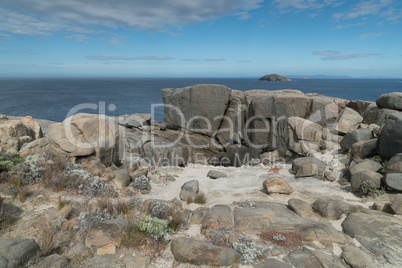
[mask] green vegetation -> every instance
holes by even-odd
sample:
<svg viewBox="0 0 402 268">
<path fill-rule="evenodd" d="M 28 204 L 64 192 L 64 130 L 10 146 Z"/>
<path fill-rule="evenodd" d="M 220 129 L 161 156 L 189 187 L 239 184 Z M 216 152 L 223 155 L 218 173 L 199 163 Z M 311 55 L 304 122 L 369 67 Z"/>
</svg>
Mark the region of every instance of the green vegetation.
<svg viewBox="0 0 402 268">
<path fill-rule="evenodd" d="M 377 162 L 381 164 L 382 165 L 382 169 L 378 172 L 382 174 L 386 174 L 387 172 L 387 165 L 388 161 L 382 158 L 382 157 L 378 155 L 376 156 L 375 156 L 371 158 L 372 160 Z"/>
</svg>

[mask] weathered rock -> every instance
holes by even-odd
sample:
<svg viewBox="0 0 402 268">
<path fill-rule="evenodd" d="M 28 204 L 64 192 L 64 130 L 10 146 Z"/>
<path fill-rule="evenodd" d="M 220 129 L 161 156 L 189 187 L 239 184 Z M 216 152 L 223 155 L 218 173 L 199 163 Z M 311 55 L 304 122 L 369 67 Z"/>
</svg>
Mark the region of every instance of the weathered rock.
<svg viewBox="0 0 402 268">
<path fill-rule="evenodd" d="M 395 214 L 402 215 L 402 194 L 397 194 L 394 199 L 391 205 L 391 208 Z"/>
<path fill-rule="evenodd" d="M 122 117 L 124 118 L 119 118 L 119 125 L 120 125 L 131 128 L 136 128 L 143 129 L 143 126 L 150 125 L 150 122 L 152 118 L 151 114 L 133 114 L 131 115 Z"/>
<path fill-rule="evenodd" d="M 269 152 L 268 152 L 261 154 L 260 159 L 262 164 L 263 163 L 265 165 L 271 164 L 279 160 L 280 156 L 279 155 L 279 151 L 277 150 Z"/>
<path fill-rule="evenodd" d="M 365 252 L 361 249 L 354 246 L 345 246 L 343 249 L 341 256 L 345 261 L 348 264 L 353 268 L 377 268 L 379 267 L 375 262 L 372 257 Z"/>
<path fill-rule="evenodd" d="M 322 128 L 319 124 L 312 122 L 312 121 L 297 117 L 289 117 L 287 120 L 291 131 L 290 131 L 289 135 L 294 135 L 300 140 L 314 141 L 319 142 L 322 138 Z"/>
<path fill-rule="evenodd" d="M 398 153 L 400 154 L 397 154 L 390 159 L 387 164 L 387 173 L 402 173 L 402 153 Z"/>
<path fill-rule="evenodd" d="M 112 163 L 119 164 L 119 131 L 117 123 L 114 119 L 104 115 L 82 114 L 77 114 L 68 118 L 61 123 L 56 123 L 49 126 L 48 136 L 51 146 L 56 152 L 68 155 L 69 156 L 86 156 L 94 154 L 104 165 L 111 165 Z"/>
<path fill-rule="evenodd" d="M 229 266 L 235 263 L 240 259 L 241 255 L 231 248 L 226 247 L 222 247 L 216 246 L 207 242 L 186 238 L 181 237 L 173 240 L 171 244 L 171 250 L 176 260 L 180 262 L 200 265 L 221 266 Z"/>
<path fill-rule="evenodd" d="M 19 139 L 18 137 L 5 137 L 1 139 L 0 147 L 3 152 L 7 154 L 16 153 L 18 152 L 20 148 L 20 144 Z"/>
<path fill-rule="evenodd" d="M 371 171 L 376 172 L 382 169 L 383 168 L 381 164 L 375 161 L 370 159 L 367 159 L 353 166 L 348 169 L 347 173 L 350 179 L 354 174 L 364 171 Z"/>
<path fill-rule="evenodd" d="M 288 129 L 287 118 L 294 116 L 302 118 L 306 118 L 310 110 L 311 103 L 311 99 L 300 91 L 294 90 L 279 90 L 275 91 L 257 90 L 252 90 L 245 92 L 248 105 L 247 111 L 248 121 L 245 128 L 247 137 L 248 146 L 260 147 L 267 146 L 271 149 L 286 148 L 288 143 Z"/>
<path fill-rule="evenodd" d="M 212 226 L 216 224 L 223 225 L 230 227 L 233 225 L 232 220 L 231 208 L 229 206 L 225 205 L 215 205 L 207 212 L 203 219 L 201 229 L 201 233 L 205 234 L 207 230 L 211 228 Z"/>
<path fill-rule="evenodd" d="M 97 254 L 98 256 L 109 255 L 115 255 L 116 253 L 116 245 L 114 244 L 110 244 L 106 245 L 97 249 Z"/>
<path fill-rule="evenodd" d="M 33 257 L 39 252 L 40 248 L 33 239 L 15 238 L 0 238 L 0 264 L 6 265 L 0 267 L 16 268 L 24 265 Z"/>
<path fill-rule="evenodd" d="M 185 183 L 181 186 L 180 199 L 184 201 L 186 201 L 188 197 L 189 198 L 193 199 L 196 198 L 199 193 L 199 184 L 198 180 L 192 180 Z"/>
<path fill-rule="evenodd" d="M 332 181 L 338 180 L 337 179 L 340 177 L 335 174 L 337 173 L 327 170 L 324 171 L 324 176 L 325 180 L 333 182 Z"/>
<path fill-rule="evenodd" d="M 380 189 L 381 188 L 382 180 L 383 176 L 379 173 L 371 171 L 366 170 L 364 171 L 358 172 L 354 174 L 351 178 L 350 183 L 351 181 L 351 187 L 353 192 L 359 192 L 362 184 L 367 181 L 372 183 L 375 185 L 376 189 Z"/>
<path fill-rule="evenodd" d="M 269 194 L 289 194 L 293 192 L 293 188 L 281 177 L 277 176 L 274 176 L 269 178 L 263 182 L 263 187 L 265 191 Z"/>
<path fill-rule="evenodd" d="M 208 177 L 212 179 L 216 179 L 224 177 L 228 176 L 227 175 L 225 172 L 214 170 L 210 170 L 207 175 Z"/>
<path fill-rule="evenodd" d="M 151 186 L 149 178 L 141 174 L 139 175 L 135 175 L 133 179 L 133 181 L 130 185 L 132 184 L 133 187 L 139 190 L 143 193 L 149 193 L 151 189 Z"/>
<path fill-rule="evenodd" d="M 303 249 L 299 250 L 295 250 L 289 253 L 287 257 L 295 267 L 299 267 L 303 268 L 312 267 L 323 268 L 327 267 L 340 268 L 345 268 L 349 266 L 345 265 L 339 257 L 334 256 L 319 252 L 315 252 L 304 247 Z"/>
<path fill-rule="evenodd" d="M 88 172 L 95 176 L 100 176 L 100 177 L 104 174 L 106 170 L 106 166 L 105 165 L 101 163 L 99 159 L 95 157 L 90 157 L 92 158 L 88 158 L 82 159 L 81 164 Z M 113 176 L 109 176 L 112 178 L 116 177 L 116 176 L 115 172 Z"/>
<path fill-rule="evenodd" d="M 318 175 L 319 171 L 318 166 L 315 164 L 306 164 L 308 165 L 304 165 L 299 168 L 296 174 L 296 178 L 305 177 L 311 177 L 317 175 Z"/>
<path fill-rule="evenodd" d="M 165 115 L 164 120 L 170 127 L 177 128 L 179 127 L 189 129 L 195 132 L 211 135 L 217 131 L 220 125 L 230 99 L 231 93 L 231 89 L 227 87 L 219 85 L 196 85 L 194 86 L 176 89 L 166 88 L 161 91 L 164 104 Z"/>
<path fill-rule="evenodd" d="M 21 117 L 21 122 L 26 126 L 29 131 L 29 136 L 31 136 L 34 140 L 39 139 L 43 137 L 43 133 L 40 125 L 34 120 L 33 120 L 31 116 L 27 116 L 22 118 Z"/>
<path fill-rule="evenodd" d="M 22 137 L 18 137 L 19 142 L 22 148 L 22 146 L 29 143 L 33 141 L 33 138 L 30 136 L 20 136 Z"/>
<path fill-rule="evenodd" d="M 338 197 L 331 196 L 329 197 L 323 197 L 316 200 L 312 205 L 313 209 L 323 217 L 327 218 L 331 220 L 337 220 L 341 219 L 344 215 L 359 211 L 363 209 L 361 206 L 352 205 L 343 201 L 343 199 Z"/>
<path fill-rule="evenodd" d="M 279 82 L 289 82 L 294 81 L 290 79 L 280 75 L 276 74 L 269 74 L 264 76 L 257 80 L 262 81 Z"/>
<path fill-rule="evenodd" d="M 377 149 L 378 153 L 383 157 L 387 159 L 391 158 L 395 155 L 402 152 L 402 113 L 394 113 L 389 115 L 389 117 L 386 121 L 384 126 L 382 128 L 378 138 Z"/>
<path fill-rule="evenodd" d="M 308 218 L 301 217 L 289 209 L 286 205 L 267 202 L 255 202 L 255 207 L 250 208 L 246 207 L 236 207 L 233 214 L 235 229 L 238 231 L 254 235 L 272 229 L 281 232 L 288 232 L 290 231 L 301 232 L 302 238 L 311 241 L 319 241 L 324 244 L 333 243 L 345 244 L 345 237 L 334 229 L 331 225 L 315 221 Z"/>
<path fill-rule="evenodd" d="M 402 192 L 402 173 L 390 173 L 392 174 L 387 174 L 385 177 L 385 184 L 386 184 L 388 188 L 401 192 Z"/>
<path fill-rule="evenodd" d="M 348 107 L 354 110 L 360 114 L 362 115 L 367 111 L 370 106 L 375 105 L 375 102 L 370 101 L 356 100 L 352 100 L 347 104 L 347 108 Z"/>
<path fill-rule="evenodd" d="M 400 231 L 402 227 L 402 220 L 386 213 L 372 210 L 365 210 L 363 211 L 348 215 L 342 225 L 343 232 L 352 237 L 357 239 L 363 246 L 369 250 L 373 258 L 378 262 L 381 267 L 402 267 L 402 255 L 399 253 L 402 252 L 402 232 Z"/>
<path fill-rule="evenodd" d="M 232 93 L 230 97 L 230 101 L 226 111 L 225 116 L 219 128 L 219 132 L 216 136 L 220 143 L 225 147 L 229 146 L 228 145 L 237 143 L 240 144 L 244 138 L 243 132 L 244 130 L 245 116 L 246 106 L 247 108 L 246 100 L 244 92 L 237 90 L 232 90 Z"/>
<path fill-rule="evenodd" d="M 29 129 L 20 121 L 18 120 L 1 120 L 0 123 L 0 137 L 17 137 L 30 135 Z"/>
<path fill-rule="evenodd" d="M 379 126 L 381 126 L 385 121 L 391 113 L 395 113 L 397 111 L 389 109 L 384 109 L 380 108 L 374 104 L 367 109 L 367 110 L 364 115 L 364 122 L 368 124 L 373 124 L 373 123 Z"/>
<path fill-rule="evenodd" d="M 326 125 L 331 124 L 335 122 L 339 114 L 340 108 L 343 109 L 346 105 L 346 100 L 335 98 L 323 96 L 312 96 L 311 99 L 312 100 L 311 105 L 311 110 L 309 114 L 307 119 L 318 124 L 322 125 Z"/>
<path fill-rule="evenodd" d="M 268 268 L 266 267 L 273 268 L 292 268 L 293 266 L 287 263 L 274 258 L 269 258 L 261 262 L 260 262 L 253 267 L 260 268 Z"/>
<path fill-rule="evenodd" d="M 377 153 L 376 147 L 377 141 L 377 139 L 371 139 L 369 140 L 365 140 L 358 142 L 354 143 L 351 148 L 351 156 L 353 160 L 358 160 L 362 159 L 369 158 L 376 155 Z"/>
<path fill-rule="evenodd" d="M 123 231 L 127 230 L 126 229 L 126 224 L 124 220 L 109 220 L 105 221 L 99 222 L 93 224 L 88 231 L 85 241 L 85 245 L 88 247 L 100 247 L 104 246 L 108 244 L 113 244 L 118 246 L 124 237 Z"/>
<path fill-rule="evenodd" d="M 196 224 L 201 224 L 203 220 L 204 217 L 209 210 L 209 208 L 204 207 L 200 207 L 198 208 L 192 212 L 190 219 L 190 223 L 191 225 Z"/>
<path fill-rule="evenodd" d="M 402 111 L 402 92 L 391 92 L 393 93 L 389 93 L 381 95 L 376 101 L 377 106 L 381 108 L 385 108 Z"/>
<path fill-rule="evenodd" d="M 126 169 L 121 169 L 114 172 L 115 176 L 114 180 L 115 184 L 122 188 L 127 187 L 130 183 L 131 182 L 131 178 L 128 170 Z"/>
<path fill-rule="evenodd" d="M 155 217 L 161 219 L 168 219 L 169 217 L 170 216 L 174 214 L 176 207 L 174 200 L 178 200 L 176 199 L 175 199 L 171 201 L 162 200 L 158 199 L 148 199 L 144 201 L 145 211 L 151 215 L 153 217 Z"/>
<path fill-rule="evenodd" d="M 301 158 L 294 159 L 292 163 L 292 171 L 297 173 L 300 168 L 301 167 L 305 165 L 309 165 L 313 164 L 317 166 L 320 170 L 321 169 L 325 170 L 326 166 L 325 163 L 324 163 L 317 158 L 313 157 L 299 157 Z"/>
<path fill-rule="evenodd" d="M 357 143 L 357 142 L 369 140 L 373 138 L 373 134 L 371 130 L 369 129 L 356 129 L 346 134 L 343 138 L 340 144 L 341 148 L 345 151 L 348 151 L 351 147 L 352 149 L 353 144 Z"/>
<path fill-rule="evenodd" d="M 49 142 L 47 138 L 40 138 L 42 139 L 35 140 L 27 144 L 21 148 L 20 152 L 20 156 L 24 158 L 26 158 L 26 156 L 31 155 L 38 154 L 43 155 L 45 151 L 49 149 Z"/>
<path fill-rule="evenodd" d="M 336 126 L 335 130 L 339 132 L 341 134 L 345 134 L 355 129 L 357 129 L 358 125 L 363 121 L 363 117 L 360 114 L 353 110 L 349 108 L 344 108 L 338 117 Z"/>
<path fill-rule="evenodd" d="M 289 208 L 295 212 L 300 216 L 305 217 L 309 217 L 312 215 L 313 211 L 311 205 L 302 200 L 293 198 L 288 201 L 288 204 Z"/>
<path fill-rule="evenodd" d="M 48 256 L 45 258 L 43 260 L 38 266 L 38 268 L 66 268 L 71 267 L 67 258 L 61 255 L 55 254 L 51 254 L 53 255 Z"/>
<path fill-rule="evenodd" d="M 295 142 L 291 140 L 289 140 L 289 149 L 299 155 L 304 156 L 312 155 L 320 150 L 320 145 L 315 142 L 300 140 L 297 142 Z"/>
</svg>

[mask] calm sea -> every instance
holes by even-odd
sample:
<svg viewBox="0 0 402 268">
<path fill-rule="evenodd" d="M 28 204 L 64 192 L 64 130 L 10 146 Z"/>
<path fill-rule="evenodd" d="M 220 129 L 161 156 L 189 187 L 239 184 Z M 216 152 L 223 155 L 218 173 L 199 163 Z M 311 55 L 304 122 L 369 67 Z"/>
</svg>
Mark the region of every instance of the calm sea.
<svg viewBox="0 0 402 268">
<path fill-rule="evenodd" d="M 362 100 L 375 101 L 379 95 L 390 92 L 402 91 L 402 79 L 297 79 L 292 82 L 264 82 L 251 78 L 110 78 L 93 78 L 89 79 L 79 78 L 57 78 L 12 79 L 0 78 L 0 114 L 19 116 L 29 115 L 35 118 L 61 121 L 65 119 L 66 115 L 74 109 L 80 112 L 96 113 L 103 110 L 107 114 L 112 116 L 136 113 L 151 113 L 151 104 L 162 104 L 160 89 L 165 88 L 175 88 L 189 86 L 197 84 L 219 84 L 243 91 L 254 89 L 276 90 L 281 89 L 298 89 L 305 93 L 315 93 L 352 100 L 358 99 Z M 154 110 L 156 120 L 163 121 L 163 108 L 159 107 Z"/>
</svg>

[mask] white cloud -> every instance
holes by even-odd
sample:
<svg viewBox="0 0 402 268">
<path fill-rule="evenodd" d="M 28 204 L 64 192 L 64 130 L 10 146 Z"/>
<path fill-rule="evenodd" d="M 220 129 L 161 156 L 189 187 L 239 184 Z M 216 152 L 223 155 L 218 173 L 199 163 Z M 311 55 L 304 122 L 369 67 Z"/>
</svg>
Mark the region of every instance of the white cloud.
<svg viewBox="0 0 402 268">
<path fill-rule="evenodd" d="M 117 60 L 124 61 L 130 61 L 134 60 L 134 58 L 122 56 L 114 55 L 92 55 L 84 57 L 91 60 L 109 61 L 113 61 Z"/>
<path fill-rule="evenodd" d="M 88 0 L 70 0 L 66 1 L 44 0 L 0 0 L 0 31 L 17 34 L 32 35 L 49 35 L 61 31 L 90 32 L 95 30 L 91 28 L 106 26 L 110 28 L 123 27 L 130 29 L 151 30 L 162 31 L 169 27 L 175 27 L 212 20 L 220 17 L 238 13 L 243 18 L 250 11 L 260 8 L 263 0 L 145 0 L 116 0 L 110 1 Z"/>
<path fill-rule="evenodd" d="M 74 40 L 78 42 L 83 42 L 88 39 L 90 39 L 92 38 L 86 35 L 78 34 L 71 34 L 64 37 L 67 39 Z"/>
<path fill-rule="evenodd" d="M 227 59 L 221 58 L 206 58 L 205 61 L 224 61 Z"/>
<path fill-rule="evenodd" d="M 325 57 L 320 59 L 324 60 L 328 60 L 332 61 L 337 60 L 344 60 L 356 58 L 363 58 L 368 57 L 381 55 L 382 54 L 374 53 L 361 53 L 359 54 L 349 54 L 333 56 L 331 56 Z"/>
<path fill-rule="evenodd" d="M 340 51 L 336 51 L 328 50 L 326 51 L 313 51 L 313 55 L 335 55 L 340 54 Z"/>
<path fill-rule="evenodd" d="M 375 37 L 379 37 L 383 35 L 382 33 L 366 33 L 368 34 L 364 34 L 360 35 L 360 39 L 364 40 L 367 39 Z"/>
<path fill-rule="evenodd" d="M 174 60 L 175 58 L 167 56 L 141 56 L 139 57 L 135 57 L 135 59 L 142 60 Z"/>
<path fill-rule="evenodd" d="M 39 53 L 31 49 L 26 49 L 24 50 L 0 50 L 0 54 L 15 54 L 22 55 L 20 54 L 29 55 L 39 54 Z"/>
<path fill-rule="evenodd" d="M 274 0 L 273 3 L 277 8 L 283 12 L 296 11 L 310 10 L 314 10 L 323 8 L 327 6 L 339 6 L 343 4 L 344 3 L 337 0 Z"/>
</svg>

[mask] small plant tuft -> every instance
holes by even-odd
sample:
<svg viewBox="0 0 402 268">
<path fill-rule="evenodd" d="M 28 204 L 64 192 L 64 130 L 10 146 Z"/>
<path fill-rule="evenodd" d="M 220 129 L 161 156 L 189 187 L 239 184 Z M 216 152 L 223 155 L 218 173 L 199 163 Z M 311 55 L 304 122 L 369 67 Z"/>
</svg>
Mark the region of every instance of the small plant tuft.
<svg viewBox="0 0 402 268">
<path fill-rule="evenodd" d="M 233 243 L 233 248 L 242 255 L 239 261 L 243 264 L 250 264 L 256 262 L 262 254 L 263 250 L 262 246 L 261 246 L 257 244 L 252 240 L 245 237 L 240 237 L 239 240 Z"/>
</svg>

